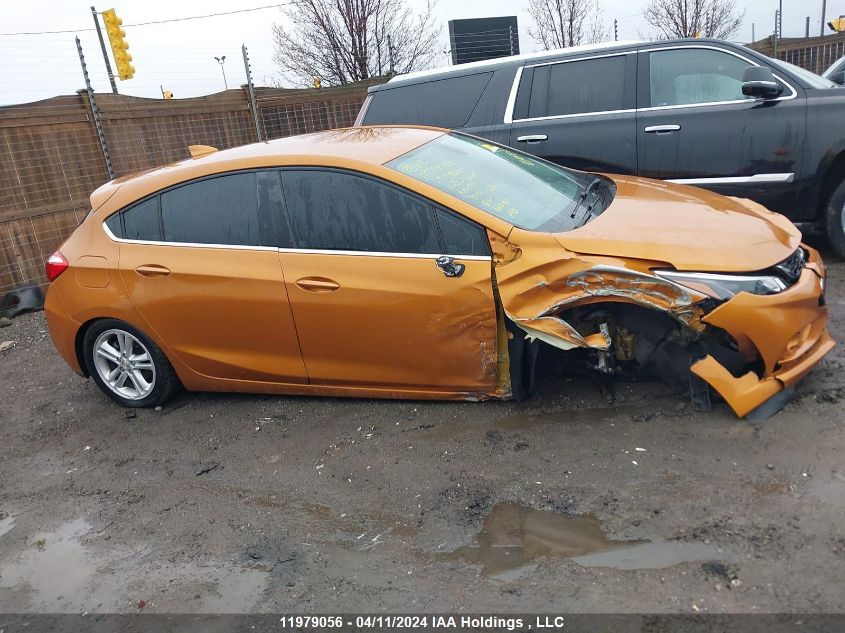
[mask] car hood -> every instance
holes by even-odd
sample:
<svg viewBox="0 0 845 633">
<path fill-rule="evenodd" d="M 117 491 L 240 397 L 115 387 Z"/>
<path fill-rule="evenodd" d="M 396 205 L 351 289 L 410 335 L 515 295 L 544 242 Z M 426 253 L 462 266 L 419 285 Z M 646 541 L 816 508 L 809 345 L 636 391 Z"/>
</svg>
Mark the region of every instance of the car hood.
<svg viewBox="0 0 845 633">
<path fill-rule="evenodd" d="M 723 196 L 700 188 L 635 177 L 608 175 L 617 185 L 616 195 L 610 206 L 600 215 L 584 226 L 572 231 L 555 235 L 558 242 L 567 249 L 578 253 L 663 261 L 680 270 L 720 272 L 745 272 L 762 270 L 787 258 L 800 244 L 801 234 L 789 220 L 749 200 Z"/>
</svg>

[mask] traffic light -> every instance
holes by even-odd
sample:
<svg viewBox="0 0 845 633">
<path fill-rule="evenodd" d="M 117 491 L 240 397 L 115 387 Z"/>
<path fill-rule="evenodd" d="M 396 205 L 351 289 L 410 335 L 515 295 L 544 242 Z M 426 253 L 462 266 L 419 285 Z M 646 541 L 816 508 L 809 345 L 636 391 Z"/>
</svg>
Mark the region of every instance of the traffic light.
<svg viewBox="0 0 845 633">
<path fill-rule="evenodd" d="M 122 80 L 127 80 L 132 78 L 135 73 L 135 67 L 131 64 L 132 56 L 128 51 L 128 44 L 125 39 L 126 32 L 121 28 L 122 21 L 116 14 L 114 9 L 110 9 L 102 13 L 104 23 L 115 61 L 118 77 Z"/>
<path fill-rule="evenodd" d="M 314 77 L 313 78 L 313 88 L 317 89 L 321 88 L 321 78 L 317 76 L 316 76 Z"/>
<path fill-rule="evenodd" d="M 168 90 L 163 90 L 163 97 L 166 101 L 167 100 L 173 99 L 173 95 L 172 91 Z"/>
<path fill-rule="evenodd" d="M 845 16 L 840 16 L 840 17 L 833 19 L 827 23 L 828 27 L 832 30 L 836 32 L 841 32 L 845 31 Z"/>
</svg>

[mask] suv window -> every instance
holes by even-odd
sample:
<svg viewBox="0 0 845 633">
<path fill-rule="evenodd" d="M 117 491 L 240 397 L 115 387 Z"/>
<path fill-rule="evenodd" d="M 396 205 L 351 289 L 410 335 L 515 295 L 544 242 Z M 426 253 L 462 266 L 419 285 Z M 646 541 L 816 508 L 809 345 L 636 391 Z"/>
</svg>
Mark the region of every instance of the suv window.
<svg viewBox="0 0 845 633">
<path fill-rule="evenodd" d="M 614 56 L 558 63 L 534 67 L 530 80 L 530 94 L 527 114 L 529 118 L 609 111 L 624 109 L 624 97 L 626 62 L 626 55 Z M 522 82 L 521 89 L 529 87 L 527 76 Z"/>
<path fill-rule="evenodd" d="M 187 184 L 165 192 L 161 196 L 161 206 L 162 224 L 165 241 L 189 243 L 256 246 L 261 245 L 258 212 L 258 196 L 257 177 L 255 171 L 215 177 Z"/>
<path fill-rule="evenodd" d="M 430 254 L 440 253 L 440 249 L 433 217 L 433 206 L 396 188 L 369 178 L 339 172 L 315 170 L 283 170 L 282 177 L 284 196 L 297 246 L 301 248 L 313 249 Z"/>
<path fill-rule="evenodd" d="M 729 101 L 746 99 L 742 92 L 742 77 L 745 69 L 753 64 L 731 54 L 713 49 L 689 48 L 679 48 L 650 53 L 649 64 L 651 106 L 665 106 Z"/>
<path fill-rule="evenodd" d="M 466 76 L 462 76 L 379 90 L 373 94 L 364 118 L 364 125 L 381 124 L 405 124 L 428 125 L 450 128 L 458 128 L 465 125 L 493 73 L 487 72 Z"/>
</svg>

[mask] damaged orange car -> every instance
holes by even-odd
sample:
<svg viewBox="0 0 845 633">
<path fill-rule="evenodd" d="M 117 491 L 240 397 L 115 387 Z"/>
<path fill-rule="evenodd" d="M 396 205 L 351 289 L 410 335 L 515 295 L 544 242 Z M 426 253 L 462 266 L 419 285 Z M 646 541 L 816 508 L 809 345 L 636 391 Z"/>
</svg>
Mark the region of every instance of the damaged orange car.
<svg viewBox="0 0 845 633">
<path fill-rule="evenodd" d="M 46 263 L 51 284 L 45 306 L 51 335 L 60 354 L 76 372 L 93 378 L 106 394 L 125 406 L 157 406 L 179 389 L 313 395 L 458 399 L 523 398 L 531 392 L 538 347 L 543 344 L 583 356 L 597 371 L 612 374 L 632 367 L 677 380 L 707 383 L 740 415 L 764 416 L 778 410 L 794 385 L 835 345 L 826 331 L 825 270 L 816 250 L 800 243 L 800 234 L 788 220 L 749 201 L 653 180 L 577 172 L 472 136 L 432 128 L 364 127 L 293 137 L 221 151 L 192 146 L 192 159 L 106 184 L 91 195 L 93 212 Z"/>
</svg>

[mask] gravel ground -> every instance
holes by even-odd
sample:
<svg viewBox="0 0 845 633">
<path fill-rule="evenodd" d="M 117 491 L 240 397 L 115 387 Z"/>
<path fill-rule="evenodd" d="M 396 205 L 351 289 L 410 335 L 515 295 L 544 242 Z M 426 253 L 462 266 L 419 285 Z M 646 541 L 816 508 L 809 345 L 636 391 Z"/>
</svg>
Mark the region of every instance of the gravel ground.
<svg viewBox="0 0 845 633">
<path fill-rule="evenodd" d="M 845 263 L 831 262 L 828 294 L 834 338 L 841 343 L 802 384 L 794 401 L 775 417 L 756 426 L 735 418 L 723 403 L 709 413 L 693 413 L 686 399 L 653 382 L 620 383 L 613 403 L 588 379 L 563 375 L 543 376 L 538 395 L 525 403 L 436 403 L 203 394 L 184 394 L 161 410 L 124 411 L 64 365 L 52 348 L 42 314 L 22 315 L 0 333 L 15 346 L 0 354 L 0 612 L 196 612 L 345 611 L 772 612 L 842 612 L 845 608 L 845 416 L 841 400 L 845 392 Z"/>
</svg>

